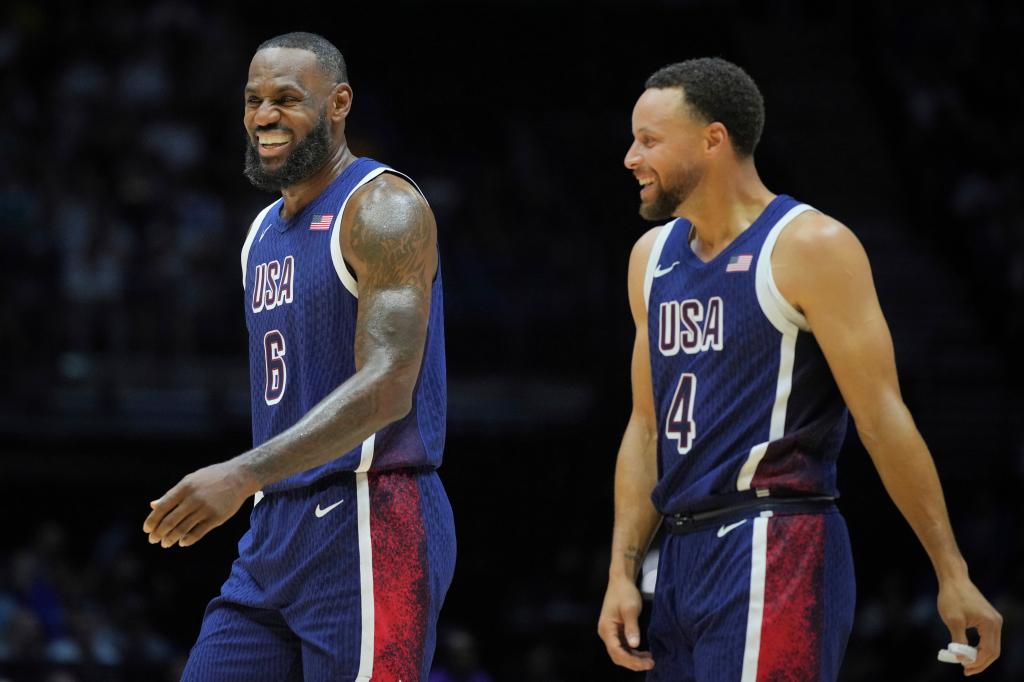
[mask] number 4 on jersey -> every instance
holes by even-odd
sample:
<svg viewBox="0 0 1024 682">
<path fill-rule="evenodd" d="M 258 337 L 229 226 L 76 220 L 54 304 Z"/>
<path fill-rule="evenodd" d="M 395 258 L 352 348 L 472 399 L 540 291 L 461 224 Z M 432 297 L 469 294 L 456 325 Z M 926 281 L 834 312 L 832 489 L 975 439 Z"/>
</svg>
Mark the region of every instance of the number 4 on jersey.
<svg viewBox="0 0 1024 682">
<path fill-rule="evenodd" d="M 695 434 L 695 423 L 693 419 L 694 399 L 697 380 L 695 375 L 690 373 L 682 373 L 676 391 L 671 403 L 666 422 L 666 436 L 677 441 L 678 452 L 685 455 L 691 448 Z"/>
</svg>

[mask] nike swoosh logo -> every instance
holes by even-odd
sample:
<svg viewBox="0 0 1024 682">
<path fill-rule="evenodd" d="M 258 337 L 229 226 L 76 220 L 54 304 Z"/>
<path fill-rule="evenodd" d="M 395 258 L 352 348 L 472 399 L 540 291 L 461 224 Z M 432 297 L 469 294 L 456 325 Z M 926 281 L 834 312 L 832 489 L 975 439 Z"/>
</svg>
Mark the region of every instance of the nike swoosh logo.
<svg viewBox="0 0 1024 682">
<path fill-rule="evenodd" d="M 324 508 L 321 508 L 319 504 L 317 506 L 315 510 L 315 515 L 317 518 L 321 518 L 340 505 L 344 502 L 344 498 L 335 503 Z"/>
<path fill-rule="evenodd" d="M 733 530 L 746 522 L 746 519 L 745 519 L 730 525 L 726 526 L 721 526 L 717 533 L 717 537 L 721 538 Z"/>
<path fill-rule="evenodd" d="M 260 236 L 258 240 L 260 243 L 267 232 L 272 226 L 272 224 L 267 226 L 267 227 Z"/>
<path fill-rule="evenodd" d="M 675 261 L 670 265 L 667 268 L 663 269 L 657 264 L 653 275 L 654 278 L 660 277 L 670 272 L 675 266 L 679 264 L 679 261 Z"/>
</svg>

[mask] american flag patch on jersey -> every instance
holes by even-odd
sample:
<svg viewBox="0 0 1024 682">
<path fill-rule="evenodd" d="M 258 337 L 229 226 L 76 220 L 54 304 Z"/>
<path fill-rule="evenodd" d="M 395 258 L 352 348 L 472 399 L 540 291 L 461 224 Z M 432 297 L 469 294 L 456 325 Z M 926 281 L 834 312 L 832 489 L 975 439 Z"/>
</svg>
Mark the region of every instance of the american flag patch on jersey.
<svg viewBox="0 0 1024 682">
<path fill-rule="evenodd" d="M 331 223 L 334 217 L 334 214 L 315 214 L 309 227 L 310 230 L 326 230 L 330 229 Z"/>
<path fill-rule="evenodd" d="M 753 254 L 739 254 L 741 255 L 731 256 L 726 268 L 726 272 L 744 272 L 748 271 L 752 263 Z"/>
</svg>

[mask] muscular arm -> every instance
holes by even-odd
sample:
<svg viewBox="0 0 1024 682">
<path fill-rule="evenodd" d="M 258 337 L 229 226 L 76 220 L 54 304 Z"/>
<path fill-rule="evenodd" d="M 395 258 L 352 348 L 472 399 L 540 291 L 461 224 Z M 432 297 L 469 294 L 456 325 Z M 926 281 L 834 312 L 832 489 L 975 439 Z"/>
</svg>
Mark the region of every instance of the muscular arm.
<svg viewBox="0 0 1024 682">
<path fill-rule="evenodd" d="M 644 280 L 648 257 L 657 232 L 656 228 L 646 233 L 632 250 L 629 267 L 629 298 L 636 329 L 631 368 L 633 408 L 618 453 L 615 476 L 615 513 L 608 587 L 597 630 L 614 662 L 633 670 L 647 670 L 654 666 L 649 653 L 635 650 L 640 644 L 638 617 L 642 603 L 635 583 L 644 555 L 661 519 L 650 498 L 657 479 L 656 427 L 648 344 L 646 303 L 644 299 Z"/>
<path fill-rule="evenodd" d="M 259 446 L 227 461 L 191 473 L 150 506 L 154 509 L 143 524 L 152 544 L 189 546 L 232 516 L 247 497 L 269 484 L 323 464 L 356 447 L 370 435 L 408 413 L 422 357 L 428 323 L 432 281 L 437 268 L 435 220 L 423 199 L 408 183 L 392 175 L 382 175 L 352 196 L 342 227 L 343 251 L 355 272 L 360 287 L 355 338 L 355 373 L 288 429 Z"/>
<path fill-rule="evenodd" d="M 431 297 L 432 280 L 436 270 L 436 229 L 433 216 L 422 197 L 405 181 L 386 173 L 353 196 L 342 227 L 343 252 L 357 275 L 359 298 L 355 338 L 356 373 L 320 402 L 290 428 L 240 457 L 261 487 L 325 463 L 357 446 L 372 434 L 408 413 L 424 350 Z"/>
<path fill-rule="evenodd" d="M 982 638 L 978 661 L 965 669 L 968 674 L 981 671 L 998 656 L 1000 617 L 970 582 L 966 564 L 954 539 L 939 479 L 932 458 L 903 401 L 898 384 L 892 340 L 874 288 L 867 256 L 857 239 L 846 227 L 818 213 L 805 213 L 782 233 L 772 256 L 772 268 L 780 292 L 803 313 L 827 361 L 886 490 L 919 539 L 933 564 L 940 585 L 939 610 L 955 641 L 966 643 L 965 628 L 977 627 Z"/>
</svg>

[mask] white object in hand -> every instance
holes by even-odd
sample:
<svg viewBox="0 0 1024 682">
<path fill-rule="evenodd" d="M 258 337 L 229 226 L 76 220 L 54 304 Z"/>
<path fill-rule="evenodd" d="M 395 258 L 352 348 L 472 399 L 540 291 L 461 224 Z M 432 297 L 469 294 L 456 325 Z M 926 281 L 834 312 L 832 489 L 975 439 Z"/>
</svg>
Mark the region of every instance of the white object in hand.
<svg viewBox="0 0 1024 682">
<path fill-rule="evenodd" d="M 975 662 L 977 655 L 977 648 L 968 645 L 951 642 L 946 649 L 940 650 L 937 657 L 940 662 L 969 664 Z M 963 657 L 967 660 L 961 661 L 958 655 Z"/>
</svg>

